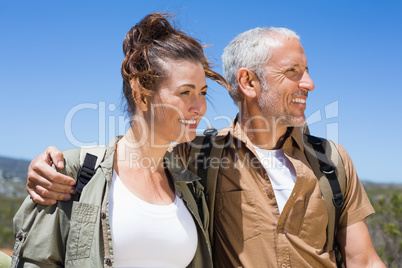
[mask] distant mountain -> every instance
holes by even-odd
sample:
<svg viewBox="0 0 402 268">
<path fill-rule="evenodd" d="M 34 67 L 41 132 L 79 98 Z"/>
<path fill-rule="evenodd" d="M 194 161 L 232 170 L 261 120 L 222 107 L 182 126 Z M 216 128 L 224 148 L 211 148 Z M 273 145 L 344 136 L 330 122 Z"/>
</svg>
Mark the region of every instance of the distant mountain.
<svg viewBox="0 0 402 268">
<path fill-rule="evenodd" d="M 0 192 L 1 196 L 18 197 L 25 196 L 27 193 L 25 189 L 27 178 L 27 172 L 30 161 L 26 160 L 16 159 L 5 157 L 0 156 Z"/>
<path fill-rule="evenodd" d="M 363 187 L 367 190 L 374 189 L 372 188 L 378 189 L 382 189 L 386 190 L 389 189 L 393 189 L 397 191 L 399 190 L 402 191 L 402 183 L 387 183 L 371 182 L 362 180 Z"/>
<path fill-rule="evenodd" d="M 26 181 L 28 167 L 30 163 L 30 161 L 26 160 L 16 159 L 5 157 L 0 156 L 0 169 L 3 170 L 3 176 L 6 176 L 7 178 L 12 177 L 18 177 Z"/>
</svg>

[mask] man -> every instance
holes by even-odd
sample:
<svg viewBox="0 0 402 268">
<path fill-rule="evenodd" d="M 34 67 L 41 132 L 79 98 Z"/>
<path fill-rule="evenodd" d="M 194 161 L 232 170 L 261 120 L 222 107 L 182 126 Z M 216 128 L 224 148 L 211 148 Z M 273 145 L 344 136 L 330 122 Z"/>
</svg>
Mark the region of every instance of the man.
<svg viewBox="0 0 402 268">
<path fill-rule="evenodd" d="M 306 100 L 310 91 L 314 90 L 314 84 L 309 75 L 306 57 L 298 36 L 292 31 L 282 28 L 257 28 L 238 35 L 226 48 L 223 55 L 224 76 L 235 90 L 229 94 L 239 107 L 239 113 L 231 126 L 219 132 L 216 139 L 225 139 L 227 145 L 224 149 L 218 175 L 213 217 L 213 258 L 216 267 L 336 267 L 335 253 L 328 250 L 326 243 L 326 230 L 328 222 L 326 202 L 322 197 L 319 184 L 305 156 L 301 129 L 305 121 Z M 339 221 L 336 239 L 339 245 L 345 264 L 349 267 L 385 267 L 374 250 L 364 218 L 374 212 L 358 178 L 351 159 L 343 148 L 339 146 L 339 152 L 345 167 L 347 181 L 346 186 L 345 201 Z M 68 199 L 73 190 L 63 184 L 73 185 L 75 181 L 56 172 L 48 166 L 50 162 L 59 163 L 63 158 L 61 153 L 52 146 L 35 160 L 30 165 L 27 189 L 36 202 L 50 204 L 58 200 Z M 185 162 L 189 155 L 190 144 L 176 146 L 172 151 Z"/>
</svg>

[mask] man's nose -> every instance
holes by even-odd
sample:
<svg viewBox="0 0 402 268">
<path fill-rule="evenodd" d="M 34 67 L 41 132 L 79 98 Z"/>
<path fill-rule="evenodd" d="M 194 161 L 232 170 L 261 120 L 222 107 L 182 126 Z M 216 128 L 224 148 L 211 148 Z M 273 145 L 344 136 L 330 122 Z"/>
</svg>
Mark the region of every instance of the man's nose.
<svg viewBox="0 0 402 268">
<path fill-rule="evenodd" d="M 303 74 L 303 76 L 301 80 L 300 79 L 299 87 L 302 88 L 307 89 L 305 90 L 311 91 L 315 88 L 314 83 L 307 71 Z"/>
</svg>

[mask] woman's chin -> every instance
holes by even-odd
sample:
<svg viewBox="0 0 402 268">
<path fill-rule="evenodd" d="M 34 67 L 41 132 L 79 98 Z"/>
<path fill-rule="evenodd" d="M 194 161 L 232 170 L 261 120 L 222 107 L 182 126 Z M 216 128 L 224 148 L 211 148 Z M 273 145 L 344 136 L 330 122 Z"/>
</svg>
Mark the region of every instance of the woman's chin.
<svg viewBox="0 0 402 268">
<path fill-rule="evenodd" d="M 184 136 L 178 138 L 178 143 L 182 143 L 189 142 L 195 139 L 196 135 L 196 131 L 194 130 L 195 131 L 190 131 L 185 133 L 185 135 L 182 135 Z"/>
</svg>

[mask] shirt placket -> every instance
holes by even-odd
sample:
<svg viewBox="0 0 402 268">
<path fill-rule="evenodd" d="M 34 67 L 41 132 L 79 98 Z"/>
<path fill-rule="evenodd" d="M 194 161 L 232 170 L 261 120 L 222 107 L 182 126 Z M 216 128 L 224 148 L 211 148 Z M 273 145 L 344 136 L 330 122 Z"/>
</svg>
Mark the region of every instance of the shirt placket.
<svg viewBox="0 0 402 268">
<path fill-rule="evenodd" d="M 288 242 L 285 226 L 288 218 L 289 208 L 292 207 L 296 199 L 298 190 L 295 184 L 295 187 L 289 199 L 286 204 L 284 209 L 282 212 L 278 222 L 276 235 L 277 235 L 276 243 L 278 262 L 278 267 L 284 268 L 291 267 L 290 257 L 289 250 L 289 240 Z"/>
<path fill-rule="evenodd" d="M 291 160 L 294 155 L 292 151 L 285 150 L 287 156 L 292 163 L 295 169 L 297 178 L 293 189 L 288 201 L 287 201 L 279 219 L 277 229 L 277 239 L 278 261 L 278 267 L 282 268 L 291 267 L 289 248 L 290 247 L 289 242 L 287 238 L 286 229 L 285 227 L 288 219 L 289 213 L 301 191 L 301 182 L 300 178 L 301 172 L 297 165 Z"/>
<path fill-rule="evenodd" d="M 278 267 L 284 268 L 289 267 L 290 267 L 290 259 L 288 246 L 288 242 L 286 238 L 286 234 L 285 234 L 283 229 L 279 230 L 279 226 L 278 228 L 277 235 L 277 245 Z"/>
</svg>

